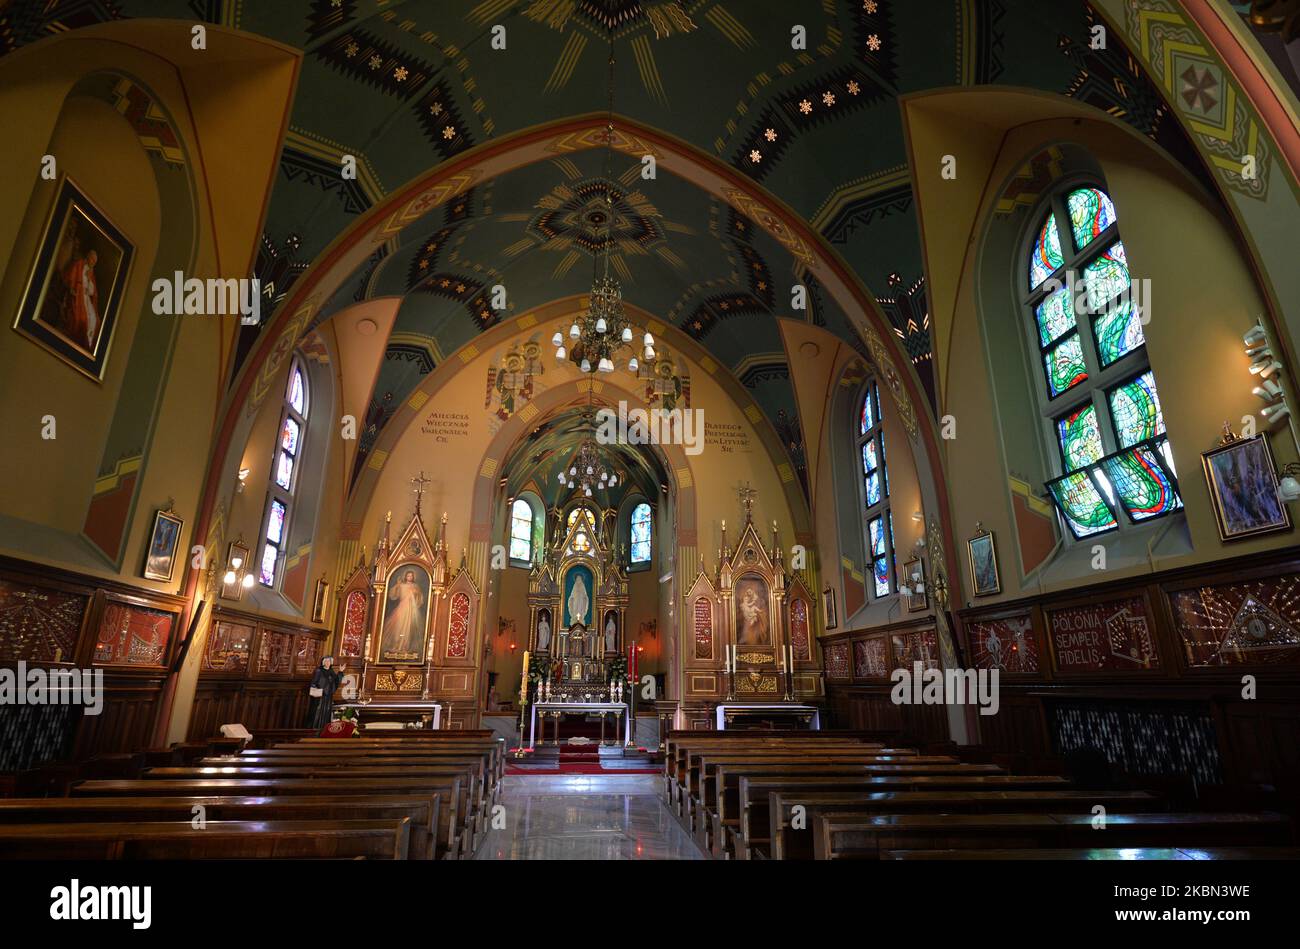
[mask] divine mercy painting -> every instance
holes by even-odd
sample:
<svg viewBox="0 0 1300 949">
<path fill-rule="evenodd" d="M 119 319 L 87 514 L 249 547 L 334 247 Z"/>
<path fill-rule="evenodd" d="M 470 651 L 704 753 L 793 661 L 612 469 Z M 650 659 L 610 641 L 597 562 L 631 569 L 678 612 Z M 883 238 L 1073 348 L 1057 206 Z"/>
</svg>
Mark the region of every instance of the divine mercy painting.
<svg viewBox="0 0 1300 949">
<path fill-rule="evenodd" d="M 380 660 L 387 662 L 417 662 L 423 659 L 428 620 L 430 579 L 426 570 L 417 564 L 406 564 L 398 567 L 390 574 L 386 590 L 384 616 L 381 629 L 380 648 Z"/>
<path fill-rule="evenodd" d="M 102 378 L 133 250 L 125 235 L 68 179 L 64 177 L 38 250 L 28 287 L 13 327 L 97 382 Z"/>
</svg>

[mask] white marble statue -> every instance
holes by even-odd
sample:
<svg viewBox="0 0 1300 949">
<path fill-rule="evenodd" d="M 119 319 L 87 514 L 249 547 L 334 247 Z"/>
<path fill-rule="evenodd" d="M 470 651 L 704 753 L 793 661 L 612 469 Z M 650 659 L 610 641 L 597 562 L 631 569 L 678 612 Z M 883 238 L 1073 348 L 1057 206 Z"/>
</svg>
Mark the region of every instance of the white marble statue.
<svg viewBox="0 0 1300 949">
<path fill-rule="evenodd" d="M 586 624 L 588 610 L 590 603 L 586 586 L 583 578 L 580 574 L 575 580 L 568 599 L 568 627 L 577 624 Z"/>
<path fill-rule="evenodd" d="M 612 612 L 608 614 L 607 621 L 604 632 L 605 648 L 605 652 L 614 652 L 616 649 L 617 628 L 614 614 Z"/>
<path fill-rule="evenodd" d="M 537 630 L 537 649 L 540 651 L 548 651 L 551 637 L 551 627 L 547 616 L 544 612 L 538 621 Z"/>
</svg>

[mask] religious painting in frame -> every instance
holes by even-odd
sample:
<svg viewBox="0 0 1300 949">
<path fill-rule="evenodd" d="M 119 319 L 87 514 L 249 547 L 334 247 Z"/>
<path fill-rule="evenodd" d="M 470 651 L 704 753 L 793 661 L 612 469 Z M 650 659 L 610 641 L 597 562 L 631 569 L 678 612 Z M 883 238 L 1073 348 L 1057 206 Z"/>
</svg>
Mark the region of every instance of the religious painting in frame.
<svg viewBox="0 0 1300 949">
<path fill-rule="evenodd" d="M 1038 675 L 1042 673 L 1041 648 L 1031 612 L 1026 611 L 1012 614 L 982 617 L 965 621 L 964 626 L 969 654 L 976 669 L 997 669 L 1000 673 L 1015 675 Z"/>
<path fill-rule="evenodd" d="M 1157 647 L 1153 619 L 1145 597 L 1141 593 L 1102 601 L 1091 600 L 1044 611 L 1044 618 L 1057 674 L 1094 674 L 1112 672 L 1147 672 L 1161 669 L 1162 665 Z"/>
<path fill-rule="evenodd" d="M 1289 572 L 1255 579 L 1214 584 L 1203 584 L 1167 592 L 1175 629 L 1189 669 L 1201 671 L 1236 666 L 1300 665 L 1300 574 Z"/>
<path fill-rule="evenodd" d="M 398 565 L 390 573 L 386 584 L 380 633 L 379 661 L 387 663 L 418 663 L 423 661 L 428 634 L 431 580 L 426 568 L 414 562 Z"/>
<path fill-rule="evenodd" d="M 329 584 L 323 577 L 315 583 L 311 621 L 315 623 L 324 623 L 328 601 Z"/>
<path fill-rule="evenodd" d="M 156 514 L 149 537 L 143 574 L 146 579 L 168 582 L 172 579 L 183 524 L 183 520 L 169 511 L 158 510 Z"/>
<path fill-rule="evenodd" d="M 590 627 L 592 620 L 592 596 L 594 588 L 593 575 L 589 567 L 579 564 L 570 568 L 564 576 L 562 609 L 563 619 L 562 628 L 567 630 L 579 625 L 586 629 Z"/>
<path fill-rule="evenodd" d="M 743 646 L 771 645 L 771 626 L 769 613 L 768 588 L 766 580 L 754 575 L 745 575 L 736 581 L 733 595 L 735 607 L 734 626 L 737 644 Z"/>
<path fill-rule="evenodd" d="M 928 595 L 925 585 L 925 579 L 924 560 L 917 558 L 904 563 L 904 582 L 913 592 L 906 597 L 907 612 L 921 612 L 928 608 Z"/>
<path fill-rule="evenodd" d="M 13 328 L 97 383 L 102 380 L 135 247 L 71 179 L 64 175 L 39 244 L 37 254 Z"/>
<path fill-rule="evenodd" d="M 75 652 L 90 601 L 88 596 L 16 580 L 0 579 L 0 662 L 22 661 L 46 663 L 72 663 L 75 659 Z"/>
<path fill-rule="evenodd" d="M 984 530 L 979 530 L 976 535 L 968 540 L 968 558 L 974 597 L 981 597 L 993 595 L 1001 592 L 1000 577 L 994 539 L 992 533 Z"/>
<path fill-rule="evenodd" d="M 822 594 L 823 607 L 824 629 L 829 630 L 834 629 L 838 627 L 838 618 L 836 605 L 835 590 L 831 587 L 827 587 Z"/>
<path fill-rule="evenodd" d="M 1202 454 L 1203 466 L 1221 540 L 1230 541 L 1291 528 L 1288 508 L 1279 495 L 1275 463 L 1266 437 L 1263 433 L 1247 438 L 1235 438 Z"/>
</svg>

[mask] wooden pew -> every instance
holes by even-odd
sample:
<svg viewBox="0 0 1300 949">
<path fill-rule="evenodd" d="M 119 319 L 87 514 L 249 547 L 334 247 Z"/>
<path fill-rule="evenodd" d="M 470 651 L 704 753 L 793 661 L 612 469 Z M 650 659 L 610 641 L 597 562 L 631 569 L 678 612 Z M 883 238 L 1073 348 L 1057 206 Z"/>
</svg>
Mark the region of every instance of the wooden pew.
<svg viewBox="0 0 1300 949">
<path fill-rule="evenodd" d="M 0 859 L 52 860 L 85 859 L 357 859 L 407 859 L 411 823 L 404 818 L 395 820 L 317 821 L 210 821 L 204 829 L 195 829 L 189 821 L 144 823 L 71 823 L 0 825 Z"/>
<path fill-rule="evenodd" d="M 332 821 L 406 819 L 411 822 L 409 858 L 431 860 L 436 856 L 439 797 L 404 795 L 344 796 L 311 797 L 152 797 L 0 799 L 0 825 L 75 823 L 161 822 L 192 821 L 198 807 L 208 821 Z"/>
<path fill-rule="evenodd" d="M 438 812 L 438 857 L 446 859 L 459 859 L 468 852 L 467 829 L 464 819 L 465 782 L 459 774 L 441 776 L 415 775 L 398 778 L 334 777 L 266 779 L 102 780 L 77 782 L 70 790 L 73 798 L 98 797 L 220 796 L 227 797 L 267 796 L 272 797 L 295 796 L 378 795 L 403 794 L 438 795 L 443 803 Z"/>
<path fill-rule="evenodd" d="M 765 802 L 754 801 L 745 812 L 745 821 L 738 830 L 737 855 L 744 860 L 756 847 L 770 859 L 804 860 L 813 858 L 811 820 L 814 814 L 858 813 L 926 813 L 1069 812 L 1088 813 L 1095 804 L 1105 807 L 1108 811 L 1143 812 L 1161 809 L 1162 799 L 1148 792 L 1131 790 L 1097 791 L 1041 788 L 1036 790 L 988 790 L 951 788 L 946 790 L 890 792 L 864 792 L 850 791 L 816 792 L 781 790 L 767 791 Z M 803 828 L 793 828 L 791 818 L 794 807 L 803 807 Z M 766 831 L 766 838 L 752 836 Z"/>
<path fill-rule="evenodd" d="M 1217 847 L 1213 848 L 1133 848 L 1115 849 L 1085 848 L 1073 849 L 963 850 L 885 851 L 880 858 L 892 860 L 1119 860 L 1127 861 L 1138 860 L 1300 860 L 1300 848 L 1272 847 Z"/>
<path fill-rule="evenodd" d="M 496 781 L 504 776 L 506 749 L 504 741 L 497 739 L 457 739 L 437 742 L 375 742 L 343 740 L 286 744 L 267 749 L 246 750 L 240 755 L 273 756 L 311 756 L 331 754 L 352 755 L 380 754 L 394 756 L 442 755 L 458 749 L 462 750 L 485 751 L 490 754 Z"/>
<path fill-rule="evenodd" d="M 814 859 L 876 859 L 887 850 L 990 848 L 995 849 L 1075 849 L 1104 841 L 1110 848 L 1143 847 L 1246 846 L 1292 840 L 1290 820 L 1282 814 L 1197 813 L 1109 814 L 1104 831 L 1093 827 L 1092 815 L 1048 813 L 974 814 L 892 814 L 844 813 L 812 816 Z"/>
<path fill-rule="evenodd" d="M 742 731 L 687 731 L 673 730 L 665 740 L 665 775 L 669 778 L 676 777 L 679 766 L 685 765 L 684 753 L 686 748 L 738 748 L 772 746 L 799 748 L 826 747 L 830 744 L 859 744 L 879 750 L 887 746 L 879 738 L 880 732 L 785 732 L 770 734 Z"/>
<path fill-rule="evenodd" d="M 816 774 L 861 774 L 867 776 L 978 776 L 1002 774 L 1001 769 L 992 765 L 968 765 L 948 763 L 912 764 L 901 762 L 877 763 L 870 759 L 824 757 L 814 763 L 806 759 L 791 760 L 735 757 L 701 758 L 701 765 L 698 791 L 687 793 L 688 810 L 694 817 L 692 826 L 701 844 L 709 853 L 713 834 L 727 819 L 735 820 L 739 810 L 739 778 L 741 774 L 765 775 L 786 774 L 793 775 Z"/>
<path fill-rule="evenodd" d="M 482 762 L 476 759 L 443 760 L 437 762 L 408 764 L 393 766 L 371 766 L 347 762 L 322 764 L 287 764 L 283 766 L 261 767 L 251 763 L 212 767 L 168 768 L 149 769 L 141 776 L 141 780 L 185 780 L 219 778 L 251 779 L 386 778 L 461 776 L 465 782 L 465 794 L 460 810 L 470 838 L 465 846 L 471 850 L 477 845 L 484 830 L 488 804 L 483 788 L 481 768 Z"/>
</svg>

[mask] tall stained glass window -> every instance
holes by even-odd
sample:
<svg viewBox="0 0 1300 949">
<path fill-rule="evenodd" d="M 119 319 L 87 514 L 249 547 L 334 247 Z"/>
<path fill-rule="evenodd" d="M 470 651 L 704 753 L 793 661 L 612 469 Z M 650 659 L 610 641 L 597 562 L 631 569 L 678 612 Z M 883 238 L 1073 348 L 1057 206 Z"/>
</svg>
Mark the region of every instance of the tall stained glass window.
<svg viewBox="0 0 1300 949">
<path fill-rule="evenodd" d="M 1078 540 L 1121 528 L 1120 513 L 1133 525 L 1177 510 L 1182 507 L 1154 375 L 1147 361 L 1143 328 L 1145 299 L 1132 279 L 1114 202 L 1101 188 L 1091 185 L 1078 185 L 1057 190 L 1035 222 L 1028 254 L 1025 304 L 1041 371 L 1043 416 L 1059 456 L 1059 475 L 1046 485 L 1072 535 Z"/>
<path fill-rule="evenodd" d="M 295 358 L 291 364 L 271 466 L 271 483 L 267 499 L 261 552 L 257 565 L 257 578 L 262 585 L 272 587 L 276 586 L 288 539 L 288 529 L 298 478 L 308 414 L 310 406 L 307 381 L 301 361 Z"/>
<path fill-rule="evenodd" d="M 652 526 L 652 510 L 648 503 L 643 502 L 636 505 L 632 511 L 630 521 L 630 564 L 649 563 L 651 558 Z"/>
<path fill-rule="evenodd" d="M 532 559 L 532 550 L 534 511 L 532 506 L 525 498 L 516 498 L 511 506 L 510 525 L 509 559 L 523 563 L 530 563 Z"/>
<path fill-rule="evenodd" d="M 889 596 L 894 590 L 895 563 L 892 525 L 888 503 L 889 495 L 889 481 L 885 455 L 885 446 L 878 387 L 874 379 L 866 388 L 860 408 L 858 430 L 858 455 L 861 461 L 862 498 L 867 550 L 872 577 L 871 587 L 876 597 Z"/>
</svg>

